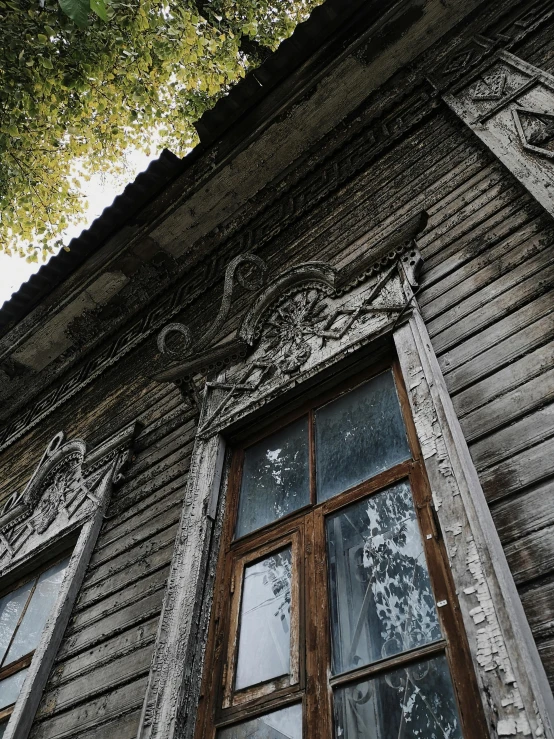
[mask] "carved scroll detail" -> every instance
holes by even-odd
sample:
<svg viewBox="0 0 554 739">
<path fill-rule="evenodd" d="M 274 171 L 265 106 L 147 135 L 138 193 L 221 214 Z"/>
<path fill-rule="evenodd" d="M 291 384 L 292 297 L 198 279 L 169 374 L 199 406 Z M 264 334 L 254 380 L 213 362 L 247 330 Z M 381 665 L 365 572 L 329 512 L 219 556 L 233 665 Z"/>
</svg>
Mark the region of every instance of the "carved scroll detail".
<svg viewBox="0 0 554 739">
<path fill-rule="evenodd" d="M 265 263 L 261 258 L 253 254 L 247 254 L 238 256 L 230 262 L 226 269 L 224 283 L 223 297 L 218 315 L 211 326 L 195 343 L 190 328 L 181 323 L 172 323 L 163 328 L 158 337 L 158 348 L 163 353 L 185 357 L 190 356 L 193 351 L 200 351 L 210 344 L 217 335 L 229 314 L 234 284 L 235 279 L 244 288 L 251 291 L 261 288 L 265 281 L 267 270 Z M 178 352 L 171 349 L 166 343 L 168 335 L 172 333 L 180 333 L 184 338 L 184 347 Z M 249 265 L 254 268 L 253 274 L 249 276 L 243 270 L 244 265 Z"/>
</svg>

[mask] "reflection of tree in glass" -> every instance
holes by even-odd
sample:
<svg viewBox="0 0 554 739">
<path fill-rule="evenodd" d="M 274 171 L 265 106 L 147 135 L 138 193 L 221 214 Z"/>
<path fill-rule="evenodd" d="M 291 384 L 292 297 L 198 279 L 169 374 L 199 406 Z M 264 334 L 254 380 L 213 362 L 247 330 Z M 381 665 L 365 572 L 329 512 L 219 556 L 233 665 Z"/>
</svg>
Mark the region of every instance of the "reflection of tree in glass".
<svg viewBox="0 0 554 739">
<path fill-rule="evenodd" d="M 284 629 L 288 632 L 288 622 L 287 615 L 290 616 L 292 567 L 290 554 L 290 550 L 285 550 L 270 557 L 265 561 L 267 569 L 264 579 L 264 585 L 270 585 L 276 601 L 277 609 L 274 615 L 280 617 Z"/>
<path fill-rule="evenodd" d="M 307 417 L 302 417 L 291 425 L 246 449 L 245 454 L 238 514 L 237 536 L 241 536 L 273 521 L 309 503 L 308 446 L 308 428 Z"/>
<path fill-rule="evenodd" d="M 441 636 L 434 602 L 412 501 L 411 491 L 407 485 L 399 485 L 393 490 L 369 498 L 366 506 L 367 526 L 363 547 L 362 566 L 366 569 L 379 622 L 382 641 L 380 654 L 383 658 L 405 651 L 437 639 Z"/>
<path fill-rule="evenodd" d="M 430 660 L 413 664 L 388 673 L 383 676 L 351 686 L 337 693 L 335 707 L 335 718 L 337 726 L 337 736 L 341 739 L 358 739 L 362 736 L 372 739 L 461 739 L 461 733 L 453 691 L 446 660 L 443 656 Z"/>
</svg>

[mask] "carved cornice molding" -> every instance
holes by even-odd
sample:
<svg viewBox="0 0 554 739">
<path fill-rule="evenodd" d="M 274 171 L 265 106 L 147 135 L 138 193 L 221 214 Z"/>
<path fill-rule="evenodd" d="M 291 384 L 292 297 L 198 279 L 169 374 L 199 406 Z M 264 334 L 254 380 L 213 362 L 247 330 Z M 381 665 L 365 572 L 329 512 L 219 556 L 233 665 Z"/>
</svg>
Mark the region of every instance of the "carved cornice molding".
<svg viewBox="0 0 554 739">
<path fill-rule="evenodd" d="M 465 37 L 461 36 L 457 45 L 436 67 L 429 77 L 431 83 L 440 94 L 444 94 L 456 87 L 467 84 L 469 78 L 479 73 L 479 68 L 487 63 L 495 52 L 500 50 L 511 51 L 530 35 L 554 17 L 554 7 L 551 0 L 537 0 L 530 5 L 526 3 L 521 5 L 519 9 L 510 11 L 504 20 L 491 22 L 480 34 Z"/>
<path fill-rule="evenodd" d="M 131 442 L 136 429 L 134 423 L 89 452 L 84 441 L 80 439 L 66 441 L 63 431 L 56 434 L 47 446 L 34 472 L 24 490 L 14 492 L 4 504 L 0 512 L 0 574 L 3 574 L 33 554 L 80 525 L 92 515 L 110 493 L 112 486 L 122 480 L 121 471 L 129 457 Z"/>
<path fill-rule="evenodd" d="M 201 420 L 198 432 L 201 437 L 211 434 L 230 421 L 230 414 L 241 408 L 245 398 L 250 405 L 259 396 L 278 392 L 290 379 L 308 371 L 314 362 L 319 363 L 352 342 L 369 340 L 386 326 L 395 325 L 409 309 L 422 261 L 415 242 L 416 235 L 425 227 L 427 216 L 422 213 L 403 224 L 383 248 L 367 251 L 353 264 L 339 270 L 324 262 L 308 262 L 288 268 L 268 283 L 253 299 L 231 339 L 198 352 L 191 351 L 190 330 L 179 324 L 170 324 L 160 333 L 159 346 L 167 354 L 174 357 L 177 352 L 167 346 L 166 341 L 172 333 L 187 339 L 183 352 L 184 362 L 174 364 L 155 378 L 161 382 L 175 382 L 184 393 L 195 393 L 194 401 L 200 405 L 194 377 L 203 374 L 205 391 L 219 395 L 216 404 Z M 214 324 L 221 329 L 232 305 L 224 293 L 223 305 Z M 247 255 L 235 259 L 230 267 L 251 261 Z M 220 371 L 228 368 L 223 378 Z"/>
</svg>

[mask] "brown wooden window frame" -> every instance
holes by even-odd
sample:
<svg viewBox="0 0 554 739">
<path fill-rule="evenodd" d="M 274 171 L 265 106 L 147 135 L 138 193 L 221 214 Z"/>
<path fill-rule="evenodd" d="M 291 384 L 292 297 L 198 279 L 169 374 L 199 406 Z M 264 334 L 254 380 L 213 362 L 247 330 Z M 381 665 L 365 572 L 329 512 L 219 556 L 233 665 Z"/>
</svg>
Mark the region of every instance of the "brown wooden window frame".
<svg viewBox="0 0 554 739">
<path fill-rule="evenodd" d="M 217 567 L 195 739 L 214 739 L 217 730 L 301 702 L 303 706 L 302 736 L 306 739 L 330 739 L 334 737 L 332 699 L 334 688 L 374 676 L 422 659 L 445 654 L 449 668 L 464 739 L 480 739 L 488 735 L 471 657 L 446 553 L 433 506 L 431 492 L 399 364 L 391 357 L 314 398 L 277 422 L 234 444 L 227 489 L 227 506 Z M 443 639 L 335 676 L 331 674 L 331 646 L 325 526 L 325 516 L 402 481 L 409 481 Z M 316 409 L 390 369 L 393 373 L 411 454 L 410 458 L 320 503 L 316 499 L 314 414 Z M 294 541 L 301 555 L 296 563 L 297 624 L 291 610 L 291 630 L 298 634 L 298 644 L 291 638 L 291 670 L 297 669 L 297 679 L 268 681 L 236 693 L 232 691 L 239 630 L 242 574 L 245 565 Z M 310 503 L 281 518 L 238 539 L 234 539 L 245 449 L 305 415 L 309 417 L 309 459 Z"/>
<path fill-rule="evenodd" d="M 6 649 L 4 659 L 8 655 L 10 648 L 22 622 L 35 592 L 40 576 L 45 572 L 57 564 L 65 560 L 69 561 L 71 554 L 71 549 L 67 549 L 62 553 L 46 561 L 14 582 L 0 590 L 0 599 L 18 589 L 30 581 L 35 580 L 33 587 L 30 590 L 25 603 Z M 6 665 L 0 666 L 0 681 L 28 667 L 31 663 L 36 651 L 36 647 L 18 659 Z M 8 722 L 14 710 L 16 701 L 0 711 L 0 727 Z"/>
</svg>

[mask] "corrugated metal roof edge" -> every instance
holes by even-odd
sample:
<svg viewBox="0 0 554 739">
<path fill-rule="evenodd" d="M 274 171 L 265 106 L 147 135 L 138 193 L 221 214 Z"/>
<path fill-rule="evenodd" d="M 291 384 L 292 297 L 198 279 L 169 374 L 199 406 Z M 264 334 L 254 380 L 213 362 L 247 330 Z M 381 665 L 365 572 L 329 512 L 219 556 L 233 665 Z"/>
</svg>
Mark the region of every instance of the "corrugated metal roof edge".
<svg viewBox="0 0 554 739">
<path fill-rule="evenodd" d="M 246 112 L 267 96 L 278 83 L 302 64 L 335 30 L 346 22 L 352 14 L 366 0 L 328 0 L 314 10 L 306 21 L 298 25 L 293 34 L 287 39 L 257 68 L 253 70 L 210 110 L 205 112 L 195 125 L 202 142 L 185 157 L 181 159 L 165 148 L 157 160 L 153 160 L 145 171 L 139 174 L 87 229 L 69 243 L 69 251 L 62 250 L 54 256 L 24 283 L 0 308 L 0 334 L 5 334 L 31 311 L 38 303 L 67 278 L 141 209 L 197 160 L 208 147 L 223 136 Z"/>
<path fill-rule="evenodd" d="M 62 282 L 95 251 L 120 229 L 146 204 L 186 169 L 186 159 L 181 159 L 165 148 L 158 158 L 150 163 L 146 170 L 140 173 L 133 182 L 127 185 L 122 193 L 116 197 L 111 205 L 105 208 L 99 217 L 77 237 L 73 238 L 68 245 L 69 250 L 62 249 L 25 282 L 20 287 L 0 308 L 0 329 L 4 333 L 31 311 L 36 304 Z"/>
</svg>

